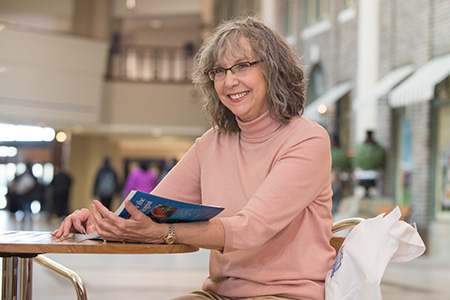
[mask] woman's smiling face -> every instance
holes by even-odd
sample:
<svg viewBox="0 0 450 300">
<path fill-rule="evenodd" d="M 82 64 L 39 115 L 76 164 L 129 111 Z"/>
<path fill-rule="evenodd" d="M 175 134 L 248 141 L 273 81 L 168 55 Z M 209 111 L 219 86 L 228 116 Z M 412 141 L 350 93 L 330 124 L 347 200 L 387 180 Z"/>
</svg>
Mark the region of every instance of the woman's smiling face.
<svg viewBox="0 0 450 300">
<path fill-rule="evenodd" d="M 224 79 L 214 81 L 214 87 L 222 103 L 235 115 L 241 120 L 245 122 L 251 121 L 257 118 L 268 110 L 268 103 L 266 91 L 266 87 L 263 74 L 258 64 L 254 64 L 247 69 L 243 74 L 235 75 L 231 71 L 227 71 Z M 222 59 L 224 65 L 216 66 L 217 67 L 228 68 L 238 63 L 245 62 L 253 62 L 257 60 L 250 55 L 251 51 L 248 41 L 244 40 L 242 41 L 246 46 L 246 53 L 232 53 L 228 50 L 224 52 Z"/>
</svg>

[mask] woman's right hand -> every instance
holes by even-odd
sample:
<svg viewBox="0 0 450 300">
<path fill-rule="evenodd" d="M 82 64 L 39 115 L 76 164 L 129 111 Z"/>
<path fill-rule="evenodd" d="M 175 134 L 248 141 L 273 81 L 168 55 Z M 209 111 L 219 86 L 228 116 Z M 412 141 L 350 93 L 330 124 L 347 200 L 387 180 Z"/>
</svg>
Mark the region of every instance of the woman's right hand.
<svg viewBox="0 0 450 300">
<path fill-rule="evenodd" d="M 52 232 L 52 236 L 57 238 L 66 237 L 71 233 L 78 233 L 89 234 L 95 231 L 95 226 L 91 212 L 88 209 L 84 208 L 83 209 L 74 211 L 73 213 L 67 216 L 61 224 L 59 228 Z"/>
</svg>

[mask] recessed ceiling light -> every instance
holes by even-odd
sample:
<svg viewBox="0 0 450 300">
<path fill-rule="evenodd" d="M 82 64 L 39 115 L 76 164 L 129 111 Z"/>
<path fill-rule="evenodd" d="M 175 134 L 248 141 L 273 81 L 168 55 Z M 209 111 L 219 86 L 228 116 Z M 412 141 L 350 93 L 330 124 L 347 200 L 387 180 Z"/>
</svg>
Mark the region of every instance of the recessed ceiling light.
<svg viewBox="0 0 450 300">
<path fill-rule="evenodd" d="M 136 0 L 126 0 L 126 7 L 130 10 L 134 9 L 136 5 Z"/>
</svg>

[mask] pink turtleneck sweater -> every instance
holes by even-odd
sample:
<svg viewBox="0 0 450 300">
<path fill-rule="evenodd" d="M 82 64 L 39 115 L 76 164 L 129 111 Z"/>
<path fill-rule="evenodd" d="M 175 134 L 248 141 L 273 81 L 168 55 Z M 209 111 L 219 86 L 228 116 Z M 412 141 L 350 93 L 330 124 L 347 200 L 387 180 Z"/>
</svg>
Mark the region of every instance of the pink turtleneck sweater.
<svg viewBox="0 0 450 300">
<path fill-rule="evenodd" d="M 296 117 L 286 126 L 274 120 L 267 113 L 250 122 L 239 122 L 241 133 L 223 134 L 211 129 L 198 139 L 185 156 L 155 189 L 154 194 L 184 201 L 222 206 L 226 209 L 218 216 L 225 229 L 225 251 L 210 251 L 210 275 L 203 284 L 203 288 L 231 298 L 271 295 L 276 295 L 300 299 L 324 300 L 324 282 L 327 272 L 331 267 L 336 253 L 329 244 L 332 226 L 330 173 L 331 165 L 330 145 L 328 133 L 317 124 L 302 117 Z"/>
</svg>

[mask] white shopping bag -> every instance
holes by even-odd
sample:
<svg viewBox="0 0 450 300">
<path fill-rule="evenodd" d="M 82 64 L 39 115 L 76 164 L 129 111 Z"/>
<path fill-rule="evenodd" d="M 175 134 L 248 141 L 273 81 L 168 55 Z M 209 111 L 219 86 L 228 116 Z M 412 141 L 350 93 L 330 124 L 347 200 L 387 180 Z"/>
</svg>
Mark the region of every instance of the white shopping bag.
<svg viewBox="0 0 450 300">
<path fill-rule="evenodd" d="M 385 217 L 384 213 L 376 217 L 361 222 L 349 233 L 337 255 L 332 269 L 328 272 L 325 285 L 326 300 L 381 300 L 380 282 L 389 261 L 404 262 L 409 261 L 423 254 L 425 250 L 425 246 L 416 228 L 403 221 L 399 221 L 401 214 L 399 207 L 397 207 Z"/>
</svg>

